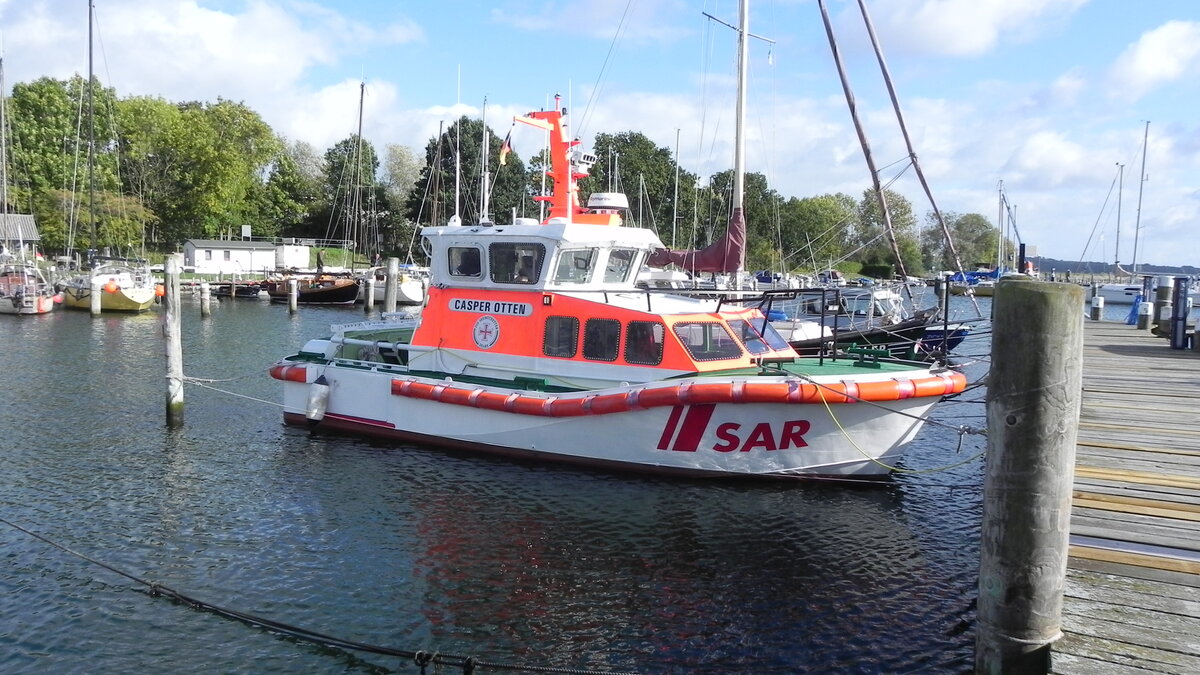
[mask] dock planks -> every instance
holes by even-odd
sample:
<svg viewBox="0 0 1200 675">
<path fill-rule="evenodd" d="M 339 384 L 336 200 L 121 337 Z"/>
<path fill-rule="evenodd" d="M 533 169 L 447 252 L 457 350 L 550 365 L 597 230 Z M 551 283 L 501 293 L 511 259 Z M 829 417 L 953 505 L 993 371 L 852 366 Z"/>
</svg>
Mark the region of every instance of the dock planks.
<svg viewBox="0 0 1200 675">
<path fill-rule="evenodd" d="M 1135 673 L 1200 673 L 1200 405 L 1200 352 L 1170 349 L 1167 341 L 1123 323 L 1086 321 L 1084 333 L 1082 408 L 1078 436 L 1071 527 L 1071 543 L 1063 606 L 1063 638 L 1053 645 L 1052 671 L 1064 675 Z"/>
</svg>

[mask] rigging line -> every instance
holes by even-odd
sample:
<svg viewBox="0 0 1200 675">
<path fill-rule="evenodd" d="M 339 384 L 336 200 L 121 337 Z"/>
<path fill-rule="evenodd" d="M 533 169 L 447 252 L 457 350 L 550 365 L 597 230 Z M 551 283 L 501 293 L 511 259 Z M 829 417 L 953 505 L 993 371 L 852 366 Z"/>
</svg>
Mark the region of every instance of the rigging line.
<svg viewBox="0 0 1200 675">
<path fill-rule="evenodd" d="M 283 404 L 234 392 L 210 386 L 204 382 L 191 377 L 185 377 L 181 380 L 186 383 L 195 385 L 202 388 L 208 389 L 236 397 L 258 402 L 280 408 L 285 408 L 287 407 Z"/>
<path fill-rule="evenodd" d="M 929 417 L 923 417 L 902 411 L 893 410 L 877 402 L 864 399 L 846 392 L 837 391 L 837 395 L 852 399 L 857 402 L 877 407 L 890 413 L 899 415 L 926 423 L 961 432 L 982 435 L 987 435 L 986 429 L 978 429 L 970 428 L 966 431 L 961 427 L 940 422 Z M 802 380 L 810 383 L 817 387 L 821 394 L 822 400 L 828 409 L 829 405 L 825 398 L 824 390 L 834 391 L 832 387 L 815 381 L 811 376 L 803 375 L 796 375 Z M 952 400 L 948 397 L 955 397 L 960 394 L 951 394 L 942 397 L 942 400 Z M 829 415 L 833 416 L 831 408 Z"/>
<path fill-rule="evenodd" d="M 578 136 L 584 136 L 594 106 L 598 105 L 606 74 L 616 46 L 626 25 L 634 0 L 627 0 L 625 7 L 597 77 L 595 85 L 580 121 L 578 128 Z"/>
<path fill-rule="evenodd" d="M 893 472 L 912 475 L 943 472 L 974 461 L 986 453 L 986 447 L 974 455 L 958 462 L 929 469 L 915 470 L 892 466 L 867 454 L 855 441 L 840 423 L 825 397 L 823 388 L 818 388 L 822 401 L 831 419 L 841 432 L 844 438 L 866 459 Z M 963 438 L 967 435 L 974 433 L 987 433 L 966 425 L 955 427 L 930 418 L 924 418 L 925 423 L 952 429 L 959 433 L 959 447 L 957 451 L 961 451 Z M 916 419 L 923 418 L 898 411 L 890 411 Z"/>
<path fill-rule="evenodd" d="M 1080 257 L 1078 263 L 1082 263 L 1088 254 L 1088 250 L 1091 246 L 1092 240 L 1095 236 L 1113 193 L 1117 185 L 1118 176 L 1114 175 L 1113 179 L 1100 211 L 1090 233 Z"/>
<path fill-rule="evenodd" d="M 837 67 L 843 91 L 868 169 L 872 180 L 892 254 L 895 258 L 897 271 L 903 278 L 908 276 L 895 232 L 884 188 L 880 184 L 879 176 L 865 131 L 858 114 L 857 104 L 841 56 L 841 52 L 836 39 L 826 5 L 824 0 L 817 1 L 834 61 Z"/>
<path fill-rule="evenodd" d="M 381 646 L 337 637 L 203 601 L 167 586 L 131 574 L 97 559 L 69 548 L 0 516 L 0 522 L 48 545 L 146 587 L 151 597 L 164 596 L 183 603 L 194 609 L 237 620 L 248 625 L 280 632 L 301 640 L 327 646 L 413 659 L 421 667 L 432 663 L 437 667 L 448 665 L 462 668 L 465 673 L 472 673 L 476 667 L 524 672 L 538 672 L 589 675 L 604 673 L 608 675 L 634 675 L 627 673 L 488 662 L 480 661 L 472 657 L 419 650 L 413 651 Z"/>
</svg>

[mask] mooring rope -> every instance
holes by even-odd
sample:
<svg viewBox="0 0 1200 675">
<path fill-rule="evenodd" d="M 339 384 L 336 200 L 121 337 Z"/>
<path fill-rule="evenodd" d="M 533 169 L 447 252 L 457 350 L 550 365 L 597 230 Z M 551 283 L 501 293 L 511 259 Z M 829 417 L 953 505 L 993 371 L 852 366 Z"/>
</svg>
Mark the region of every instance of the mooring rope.
<svg viewBox="0 0 1200 675">
<path fill-rule="evenodd" d="M 892 466 L 872 456 L 861 448 L 841 424 L 825 396 L 826 388 L 832 391 L 832 387 L 814 381 L 811 377 L 800 376 L 805 380 L 818 387 L 822 402 L 829 416 L 847 441 L 867 460 L 891 471 L 906 474 L 921 474 L 943 472 L 974 461 L 987 453 L 985 449 L 961 461 L 935 468 L 916 470 Z M 937 420 L 887 408 L 880 404 L 851 395 L 847 392 L 837 391 L 839 395 L 853 399 L 857 402 L 871 404 L 888 411 L 892 414 L 897 414 L 957 432 L 959 436 L 956 452 L 961 452 L 964 439 L 968 434 L 986 435 L 988 430 L 967 425 L 953 425 Z"/>
<path fill-rule="evenodd" d="M 636 675 L 617 671 L 602 671 L 482 661 L 473 657 L 418 650 L 404 650 L 340 638 L 237 610 L 216 605 L 199 599 L 165 585 L 142 578 L 58 543 L 1 516 L 0 522 L 53 547 L 146 587 L 151 597 L 166 597 L 196 609 L 239 621 L 248 625 L 281 633 L 299 640 L 328 647 L 404 658 L 409 659 L 425 673 L 426 666 L 433 665 L 436 673 L 444 666 L 459 668 L 466 675 L 472 675 L 479 668 L 506 671 L 552 673 L 571 675 Z"/>
</svg>

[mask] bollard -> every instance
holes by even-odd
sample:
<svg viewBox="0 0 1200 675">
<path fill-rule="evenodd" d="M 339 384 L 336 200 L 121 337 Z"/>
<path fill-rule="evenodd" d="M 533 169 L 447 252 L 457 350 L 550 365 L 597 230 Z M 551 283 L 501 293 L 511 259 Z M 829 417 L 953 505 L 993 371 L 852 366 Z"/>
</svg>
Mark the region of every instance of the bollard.
<svg viewBox="0 0 1200 675">
<path fill-rule="evenodd" d="M 90 279 L 89 309 L 92 317 L 97 317 L 101 315 L 102 291 L 102 285 L 99 278 L 93 274 Z"/>
<path fill-rule="evenodd" d="M 1137 327 L 1140 331 L 1150 329 L 1153 310 L 1153 303 L 1149 302 L 1142 302 L 1138 304 L 1137 315 Z"/>
<path fill-rule="evenodd" d="M 184 395 L 183 390 L 183 365 L 181 335 L 181 305 L 180 272 L 183 261 L 183 254 L 173 254 L 168 256 L 165 262 L 165 284 L 163 330 L 166 360 L 166 421 L 169 426 L 180 426 L 183 422 Z"/>
<path fill-rule="evenodd" d="M 1157 279 L 1154 300 L 1154 318 L 1151 330 L 1155 335 L 1166 336 L 1171 313 L 1170 306 L 1172 300 L 1174 280 L 1169 276 L 1159 276 Z"/>
<path fill-rule="evenodd" d="M 1188 336 L 1186 329 L 1188 316 L 1190 308 L 1190 299 L 1188 295 L 1189 281 L 1187 277 L 1176 277 L 1172 302 L 1173 310 L 1170 316 L 1170 327 L 1169 331 L 1170 347 L 1174 349 L 1186 349 Z"/>
<path fill-rule="evenodd" d="M 993 303 L 995 317 L 987 408 L 988 434 L 981 543 L 975 672 L 990 674 L 1047 673 L 1050 667 L 1050 645 L 1061 636 L 1061 615 L 1067 561 L 1074 464 L 1081 395 L 1083 325 L 1077 314 L 1085 293 L 1080 286 L 1008 278 L 997 285 Z"/>
<path fill-rule="evenodd" d="M 399 275 L 399 258 L 391 257 L 387 261 L 387 269 L 383 312 L 388 313 L 392 313 L 396 311 L 397 300 L 398 292 L 397 287 Z"/>
<path fill-rule="evenodd" d="M 375 269 L 371 268 L 363 278 L 364 312 L 369 314 L 373 311 L 375 302 Z"/>
<path fill-rule="evenodd" d="M 1091 298 L 1091 313 L 1090 318 L 1094 321 L 1099 321 L 1102 319 L 1104 307 L 1104 297 L 1097 295 Z"/>
<path fill-rule="evenodd" d="M 292 278 L 287 280 L 288 296 L 288 306 L 290 314 L 296 314 L 298 310 L 298 279 Z"/>
<path fill-rule="evenodd" d="M 207 318 L 211 316 L 211 287 L 208 281 L 205 280 L 200 283 L 200 312 L 202 318 Z"/>
</svg>

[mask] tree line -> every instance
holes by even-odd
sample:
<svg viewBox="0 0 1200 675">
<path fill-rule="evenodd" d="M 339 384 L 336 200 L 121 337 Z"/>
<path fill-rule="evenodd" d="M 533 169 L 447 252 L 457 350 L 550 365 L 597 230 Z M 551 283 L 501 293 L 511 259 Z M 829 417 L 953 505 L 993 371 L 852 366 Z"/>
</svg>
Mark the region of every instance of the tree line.
<svg viewBox="0 0 1200 675">
<path fill-rule="evenodd" d="M 186 239 L 238 238 L 246 225 L 255 237 L 349 240 L 356 251 L 424 262 L 415 236 L 421 226 L 444 224 L 456 210 L 465 224 L 486 218 L 503 225 L 518 217 L 539 218 L 547 159 L 543 150 L 523 161 L 517 152 L 500 152 L 504 141 L 480 120 L 461 117 L 427 141 L 422 157 L 403 145 L 387 145 L 381 154 L 355 133 L 324 150 L 281 136 L 247 105 L 229 100 L 177 102 L 146 96 L 119 97 L 115 91 L 77 75 L 64 81 L 46 77 L 15 85 L 6 105 L 9 191 L 5 211 L 35 214 L 46 253 L 99 249 L 153 255 L 180 250 Z M 809 272 L 852 261 L 872 270 L 899 269 L 872 188 L 855 197 L 843 193 L 784 198 L 759 173 L 746 175 L 744 204 L 748 230 L 747 269 Z M 590 192 L 625 192 L 631 201 L 626 225 L 654 229 L 665 244 L 676 248 L 701 247 L 722 233 L 730 211 L 732 171 L 719 172 L 706 179 L 678 166 L 672 152 L 636 131 L 596 135 L 592 151 L 599 159 L 580 185 L 584 202 Z M 930 212 L 922 229 L 907 198 L 885 189 L 898 249 L 909 275 L 954 268 L 944 239 Z M 998 229 L 982 215 L 946 213 L 944 217 L 964 266 L 995 258 Z"/>
</svg>

